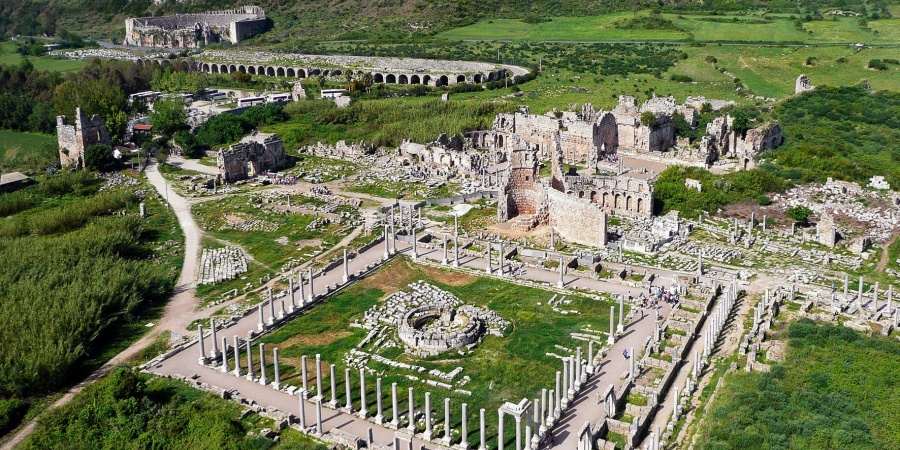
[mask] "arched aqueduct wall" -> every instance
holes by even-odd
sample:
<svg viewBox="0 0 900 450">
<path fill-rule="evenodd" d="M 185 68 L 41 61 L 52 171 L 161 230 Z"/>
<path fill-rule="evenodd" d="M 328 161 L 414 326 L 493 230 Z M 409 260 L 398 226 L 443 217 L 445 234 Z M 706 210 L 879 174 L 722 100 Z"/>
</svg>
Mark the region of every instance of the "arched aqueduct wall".
<svg viewBox="0 0 900 450">
<path fill-rule="evenodd" d="M 372 75 L 373 82 L 379 84 L 421 84 L 435 86 L 444 86 L 465 83 L 479 84 L 488 82 L 501 80 L 510 75 L 506 68 L 493 71 L 469 73 L 427 73 L 392 71 L 370 71 L 356 70 L 353 74 L 360 75 L 367 73 Z M 300 79 L 319 76 L 334 77 L 343 76 L 346 69 L 335 68 L 325 69 L 310 67 L 281 66 L 235 63 L 216 63 L 197 61 L 191 61 L 191 68 L 197 71 L 214 74 L 239 72 L 254 75 Z M 161 65 L 168 65 L 173 64 L 172 60 L 142 60 Z"/>
</svg>

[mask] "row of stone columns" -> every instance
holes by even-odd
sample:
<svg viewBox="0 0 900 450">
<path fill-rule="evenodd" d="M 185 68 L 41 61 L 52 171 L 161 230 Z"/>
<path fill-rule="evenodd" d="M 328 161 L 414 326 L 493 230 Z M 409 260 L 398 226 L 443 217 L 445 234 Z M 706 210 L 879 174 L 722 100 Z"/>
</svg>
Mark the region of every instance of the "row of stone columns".
<svg viewBox="0 0 900 450">
<path fill-rule="evenodd" d="M 221 372 L 226 373 L 230 371 L 236 376 L 240 376 L 244 374 L 248 380 L 257 380 L 256 376 L 254 372 L 252 355 L 251 340 L 250 336 L 243 341 L 247 358 L 246 372 L 242 372 L 240 361 L 241 343 L 239 336 L 234 335 L 232 344 L 230 349 L 226 337 L 222 337 L 222 348 L 220 353 L 217 344 L 214 350 L 221 358 L 219 367 Z M 261 385 L 268 385 L 267 381 L 265 355 L 265 343 L 259 343 L 259 376 L 258 380 Z M 280 373 L 278 348 L 273 348 L 273 361 L 274 379 L 270 385 L 276 389 L 280 389 Z M 203 329 L 201 325 L 198 329 L 200 336 L 200 340 L 201 363 L 208 361 L 215 361 L 218 356 L 205 357 L 205 347 L 203 335 Z M 229 349 L 233 351 L 233 365 L 229 371 L 228 357 Z M 211 327 L 215 331 L 215 323 L 213 319 Z"/>
</svg>

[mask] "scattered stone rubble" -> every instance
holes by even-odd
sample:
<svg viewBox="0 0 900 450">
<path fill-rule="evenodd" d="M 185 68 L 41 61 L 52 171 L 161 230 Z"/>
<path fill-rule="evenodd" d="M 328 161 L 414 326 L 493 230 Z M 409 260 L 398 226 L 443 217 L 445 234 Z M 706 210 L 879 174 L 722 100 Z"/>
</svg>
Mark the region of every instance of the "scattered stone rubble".
<svg viewBox="0 0 900 450">
<path fill-rule="evenodd" d="M 199 284 L 213 284 L 234 279 L 248 271 L 248 264 L 247 259 L 243 252 L 240 248 L 231 246 L 213 249 L 204 248 L 201 256 Z"/>
</svg>

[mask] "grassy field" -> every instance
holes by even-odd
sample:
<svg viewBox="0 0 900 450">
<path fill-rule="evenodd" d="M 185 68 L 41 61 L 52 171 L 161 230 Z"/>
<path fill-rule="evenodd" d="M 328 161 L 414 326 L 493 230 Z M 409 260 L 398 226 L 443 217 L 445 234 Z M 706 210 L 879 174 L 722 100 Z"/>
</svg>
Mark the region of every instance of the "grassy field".
<svg viewBox="0 0 900 450">
<path fill-rule="evenodd" d="M 726 377 L 723 390 L 718 393 L 700 432 L 697 449 L 739 448 L 829 449 L 834 448 L 875 449 L 895 448 L 900 439 L 900 344 L 894 339 L 865 336 L 846 328 L 803 320 L 775 332 L 778 339 L 788 339 L 788 347 L 785 362 L 775 365 L 770 373 L 732 373 Z"/>
<path fill-rule="evenodd" d="M 21 132 L 6 130 L 0 130 L 0 170 L 39 171 L 58 160 L 56 136 L 41 133 Z"/>
<path fill-rule="evenodd" d="M 422 200 L 428 198 L 440 198 L 452 196 L 457 193 L 458 187 L 455 183 L 445 184 L 441 186 L 432 188 L 421 182 L 409 182 L 380 180 L 371 182 L 364 182 L 353 185 L 348 188 L 349 191 L 385 198 L 410 199 Z"/>
<path fill-rule="evenodd" d="M 69 71 L 78 70 L 87 64 L 82 60 L 75 60 L 63 59 L 46 56 L 29 56 L 28 58 L 35 68 L 41 70 L 64 72 Z M 8 41 L 0 42 L 0 65 L 17 65 L 25 58 L 16 51 L 15 43 Z"/>
<path fill-rule="evenodd" d="M 798 27 L 793 15 L 685 15 L 665 13 L 658 16 L 675 25 L 666 29 L 644 29 L 626 26 L 630 19 L 646 17 L 650 14 L 645 11 L 639 13 L 623 12 L 592 16 L 572 17 L 555 17 L 545 22 L 530 23 L 517 19 L 487 19 L 469 25 L 448 30 L 438 34 L 437 38 L 452 40 L 510 40 L 533 41 L 676 41 L 719 42 L 826 43 L 900 43 L 900 33 L 896 28 L 897 19 L 882 19 L 869 22 L 867 27 L 862 26 L 857 18 L 837 18 L 804 22 Z"/>
<path fill-rule="evenodd" d="M 329 248 L 350 232 L 350 227 L 333 223 L 314 228 L 308 228 L 317 217 L 311 210 L 301 213 L 282 213 L 263 206 L 256 194 L 243 194 L 198 204 L 192 208 L 199 225 L 206 231 L 207 241 L 204 245 L 208 247 L 217 247 L 230 243 L 242 247 L 252 258 L 248 273 L 242 278 L 214 285 L 203 285 L 198 288 L 198 295 L 205 298 L 211 298 L 234 288 L 241 288 L 249 281 L 255 283 L 260 276 L 278 271 L 289 262 L 297 263 L 307 261 L 321 249 Z M 302 196 L 292 196 L 292 205 L 321 206 L 321 201 Z M 257 220 L 258 226 L 249 231 L 241 231 L 235 225 Z M 352 212 L 349 207 L 342 207 L 345 211 Z"/>
<path fill-rule="evenodd" d="M 383 373 L 383 392 L 387 417 L 392 417 L 389 384 L 396 382 L 404 395 L 400 408 L 405 413 L 406 387 L 414 387 L 419 411 L 423 406 L 425 389 L 433 393 L 432 404 L 436 411 L 442 411 L 443 397 L 450 397 L 454 410 L 464 401 L 470 406 L 469 442 L 477 439 L 476 412 L 480 407 L 492 412 L 504 401 L 517 401 L 525 396 L 531 398 L 553 383 L 555 370 L 560 370 L 560 360 L 546 353 L 566 353 L 555 344 L 571 348 L 580 342 L 571 339 L 568 334 L 588 327 L 598 331 L 606 330 L 611 302 L 569 297 L 574 301 L 565 308 L 578 310 L 581 314 L 561 315 L 546 304 L 553 294 L 542 290 L 430 267 L 415 265 L 405 259 L 400 259 L 260 340 L 278 346 L 282 360 L 282 380 L 294 385 L 300 385 L 298 371 L 300 356 L 320 354 L 325 362 L 338 364 L 338 398 L 343 398 L 343 379 L 344 355 L 365 337 L 366 331 L 348 325 L 362 317 L 364 312 L 390 294 L 417 280 L 424 280 L 454 294 L 465 303 L 491 308 L 513 324 L 505 337 L 488 336 L 465 357 L 452 352 L 420 359 L 404 353 L 399 348 L 385 347 L 376 351 L 383 356 L 447 372 L 457 367 L 463 367 L 461 375 L 472 379 L 461 388 L 472 392 L 468 396 L 410 381 L 402 370 L 371 362 L 370 367 Z M 487 414 L 489 435 L 496 431 L 496 414 Z M 459 430 L 460 415 L 454 412 L 454 429 Z M 323 385 L 328 398 L 330 381 L 326 379 Z M 375 401 L 369 396 L 368 405 L 374 411 Z M 374 385 L 374 377 L 369 377 L 366 382 Z M 358 378 L 354 377 L 354 384 L 358 386 Z"/>
</svg>

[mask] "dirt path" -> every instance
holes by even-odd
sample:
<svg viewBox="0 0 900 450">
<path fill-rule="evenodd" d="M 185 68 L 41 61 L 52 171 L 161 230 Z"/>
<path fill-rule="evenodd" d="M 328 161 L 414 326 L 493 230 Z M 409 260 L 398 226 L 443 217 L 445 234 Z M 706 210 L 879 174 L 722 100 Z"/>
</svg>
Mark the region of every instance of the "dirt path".
<svg viewBox="0 0 900 450">
<path fill-rule="evenodd" d="M 883 246 L 880 257 L 879 261 L 876 266 L 875 271 L 878 272 L 884 272 L 887 266 L 891 262 L 889 257 L 891 244 L 892 246 L 900 236 L 900 230 L 895 230 L 892 235 L 888 242 Z"/>
<path fill-rule="evenodd" d="M 174 212 L 185 237 L 185 257 L 173 295 L 165 307 L 163 315 L 153 329 L 93 372 L 85 379 L 67 391 L 43 412 L 18 430 L 12 437 L 2 444 L 1 450 L 10 450 L 18 445 L 33 432 L 39 419 L 54 410 L 67 404 L 88 385 L 101 378 L 114 368 L 133 358 L 155 341 L 157 337 L 165 331 L 170 331 L 175 339 L 186 333 L 197 302 L 195 295 L 196 277 L 202 233 L 191 215 L 189 202 L 171 189 L 167 191 L 166 184 L 155 164 L 147 167 L 145 173 L 149 181 L 161 196 L 168 201 Z"/>
</svg>

